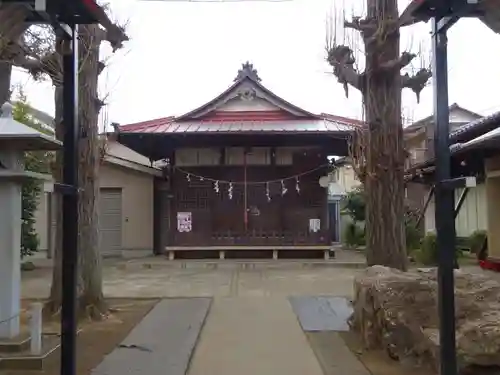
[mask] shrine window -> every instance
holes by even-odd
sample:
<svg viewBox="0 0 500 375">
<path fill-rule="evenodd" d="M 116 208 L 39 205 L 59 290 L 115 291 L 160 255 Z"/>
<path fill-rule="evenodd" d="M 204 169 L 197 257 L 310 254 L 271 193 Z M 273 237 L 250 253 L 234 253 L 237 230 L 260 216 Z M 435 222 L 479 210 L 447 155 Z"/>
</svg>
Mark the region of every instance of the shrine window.
<svg viewBox="0 0 500 375">
<path fill-rule="evenodd" d="M 246 150 L 246 165 L 271 165 L 271 149 L 266 147 L 253 147 Z M 225 165 L 245 165 L 245 148 L 241 147 L 232 147 L 226 149 L 225 156 Z"/>
<path fill-rule="evenodd" d="M 220 150 L 213 148 L 183 148 L 175 151 L 176 155 L 176 166 L 182 167 L 197 166 L 212 166 L 220 164 Z"/>
</svg>

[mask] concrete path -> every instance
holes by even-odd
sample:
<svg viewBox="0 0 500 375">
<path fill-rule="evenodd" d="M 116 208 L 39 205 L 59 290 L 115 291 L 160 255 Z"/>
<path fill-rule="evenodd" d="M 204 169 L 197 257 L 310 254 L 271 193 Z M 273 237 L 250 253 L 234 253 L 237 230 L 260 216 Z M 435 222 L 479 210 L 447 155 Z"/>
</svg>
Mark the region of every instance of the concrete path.
<svg viewBox="0 0 500 375">
<path fill-rule="evenodd" d="M 119 347 L 106 356 L 103 361 L 96 369 L 92 371 L 92 375 L 138 375 L 142 374 L 153 375 L 185 375 L 194 349 L 209 309 L 211 301 L 209 298 L 194 298 L 190 299 L 167 299 L 160 301 L 132 331 Z"/>
<path fill-rule="evenodd" d="M 200 340 L 197 346 L 188 374 L 195 375 L 323 375 L 322 370 L 286 298 L 276 296 L 271 298 L 265 297 L 252 297 L 220 298 L 214 300 Z"/>
</svg>

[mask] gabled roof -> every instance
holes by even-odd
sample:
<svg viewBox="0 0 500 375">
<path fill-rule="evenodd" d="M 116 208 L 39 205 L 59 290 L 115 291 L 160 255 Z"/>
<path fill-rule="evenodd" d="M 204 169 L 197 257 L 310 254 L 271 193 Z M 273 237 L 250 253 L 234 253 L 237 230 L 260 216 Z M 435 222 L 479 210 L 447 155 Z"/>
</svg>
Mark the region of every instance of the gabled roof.
<svg viewBox="0 0 500 375">
<path fill-rule="evenodd" d="M 180 121 L 198 118 L 211 112 L 223 104 L 232 99 L 246 95 L 254 98 L 256 97 L 264 99 L 284 111 L 299 117 L 317 117 L 317 116 L 288 102 L 282 98 L 278 96 L 261 84 L 261 80 L 256 70 L 251 63 L 246 62 L 238 72 L 233 84 L 225 91 L 207 103 L 179 117 L 175 120 Z"/>
<path fill-rule="evenodd" d="M 450 149 L 452 156 L 466 152 L 470 150 L 489 146 L 493 142 L 498 142 L 499 137 L 500 119 L 500 112 L 497 112 L 490 115 L 471 122 L 460 127 L 450 134 Z M 406 171 L 407 179 L 411 179 L 419 171 L 429 169 L 429 172 L 433 170 L 435 162 L 434 157 L 411 167 Z"/>
<path fill-rule="evenodd" d="M 423 127 L 428 124 L 428 123 L 433 121 L 433 114 L 424 118 L 414 122 L 408 126 L 404 128 L 404 132 L 406 133 L 410 132 L 412 133 Z M 453 104 L 449 106 L 449 112 L 461 111 L 477 119 L 481 118 L 481 115 L 460 106 L 456 103 L 453 103 Z"/>
<path fill-rule="evenodd" d="M 248 62 L 243 64 L 231 86 L 218 96 L 201 106 L 178 117 L 166 117 L 132 124 L 117 126 L 117 131 L 124 133 L 172 134 L 231 133 L 261 133 L 270 134 L 275 133 L 350 133 L 354 127 L 361 125 L 361 121 L 323 113 L 319 115 L 314 114 L 290 103 L 272 92 L 261 84 L 261 80 L 252 64 Z"/>
<path fill-rule="evenodd" d="M 450 139 L 451 143 L 460 143 L 467 142 L 484 134 L 499 127 L 500 123 L 500 112 L 496 112 L 488 116 L 482 117 L 476 120 L 464 125 L 460 127 L 450 134 Z"/>
</svg>

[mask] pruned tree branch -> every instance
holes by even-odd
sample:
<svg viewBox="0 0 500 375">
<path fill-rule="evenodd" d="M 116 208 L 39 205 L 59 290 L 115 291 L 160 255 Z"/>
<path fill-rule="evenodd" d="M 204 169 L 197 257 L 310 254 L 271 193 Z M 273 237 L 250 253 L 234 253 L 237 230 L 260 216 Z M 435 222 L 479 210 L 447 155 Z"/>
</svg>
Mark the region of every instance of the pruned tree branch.
<svg viewBox="0 0 500 375">
<path fill-rule="evenodd" d="M 94 98 L 94 103 L 96 107 L 97 111 L 98 113 L 106 103 L 104 101 L 97 97 Z"/>
<path fill-rule="evenodd" d="M 0 4 L 0 54 L 3 50 L 3 47 L 13 41 L 17 41 L 30 25 L 24 22 L 29 13 L 29 9 L 25 6 L 17 4 L 7 4 Z"/>
<path fill-rule="evenodd" d="M 129 40 L 129 38 L 125 32 L 125 28 L 113 22 L 106 13 L 104 9 L 100 8 L 97 13 L 99 24 L 105 29 L 101 29 L 102 33 L 99 37 L 101 41 L 108 41 L 112 47 L 114 53 L 117 50 L 122 48 L 124 42 Z"/>
<path fill-rule="evenodd" d="M 417 98 L 417 102 L 421 101 L 420 100 L 420 95 L 421 91 L 425 88 L 428 82 L 432 76 L 431 70 L 426 68 L 421 68 L 418 72 L 413 75 L 409 75 L 408 73 L 404 74 L 401 78 L 401 88 L 408 88 L 412 90 L 415 94 Z"/>
<path fill-rule="evenodd" d="M 346 28 L 353 29 L 359 31 L 363 34 L 372 34 L 377 30 L 376 21 L 365 18 L 364 19 L 360 17 L 354 17 L 353 16 L 352 21 L 345 20 L 344 23 L 344 27 Z"/>
<path fill-rule="evenodd" d="M 353 52 L 350 47 L 343 45 L 339 45 L 329 48 L 327 58 L 328 63 L 333 67 L 333 72 L 339 82 L 343 84 L 346 97 L 348 97 L 348 86 L 350 85 L 363 92 L 363 85 L 364 75 L 356 70 L 355 65 L 355 60 Z"/>
<path fill-rule="evenodd" d="M 100 61 L 98 63 L 98 67 L 97 74 L 100 75 L 106 67 L 106 64 L 104 62 Z"/>
<path fill-rule="evenodd" d="M 385 70 L 391 70 L 395 69 L 400 70 L 405 67 L 409 65 L 411 62 L 416 56 L 417 55 L 409 52 L 403 52 L 400 56 L 400 57 L 394 60 L 391 60 L 380 64 L 380 68 L 384 69 Z"/>
<path fill-rule="evenodd" d="M 414 17 L 414 13 L 417 8 L 421 5 L 420 2 L 412 1 L 403 11 L 399 17 L 398 24 L 399 22 L 399 27 L 409 26 L 422 21 L 427 22 L 430 17 L 425 18 L 427 19 L 422 19 Z"/>
</svg>

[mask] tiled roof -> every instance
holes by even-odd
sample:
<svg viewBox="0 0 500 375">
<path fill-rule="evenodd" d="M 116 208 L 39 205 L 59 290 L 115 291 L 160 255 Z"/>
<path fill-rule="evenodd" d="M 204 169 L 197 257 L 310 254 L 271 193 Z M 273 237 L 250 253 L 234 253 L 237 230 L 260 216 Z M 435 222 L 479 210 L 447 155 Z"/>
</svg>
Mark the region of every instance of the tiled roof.
<svg viewBox="0 0 500 375">
<path fill-rule="evenodd" d="M 175 117 L 166 117 L 153 120 L 120 126 L 120 132 L 127 133 L 171 134 L 176 133 L 209 133 L 262 132 L 274 133 L 289 132 L 349 132 L 362 125 L 362 121 L 324 113 L 313 118 L 300 119 L 284 111 L 215 111 L 201 120 L 177 121 Z"/>
<path fill-rule="evenodd" d="M 495 113 L 464 125 L 460 127 L 450 134 L 450 150 L 453 155 L 467 151 L 473 148 L 481 147 L 487 142 L 498 140 L 500 136 L 500 112 Z M 435 160 L 432 158 L 411 167 L 407 172 L 410 175 L 419 170 L 430 167 L 434 165 Z"/>
<path fill-rule="evenodd" d="M 404 130 L 405 133 L 409 132 L 413 132 L 417 130 L 428 123 L 429 122 L 433 121 L 433 116 L 435 115 L 431 115 L 416 121 L 405 127 Z M 456 103 L 453 103 L 453 104 L 449 106 L 449 112 L 457 111 L 461 111 L 467 113 L 472 116 L 474 116 L 481 119 L 481 115 L 460 106 Z"/>
<path fill-rule="evenodd" d="M 174 121 L 155 124 L 122 128 L 123 132 L 138 133 L 170 134 L 189 133 L 281 133 L 292 132 L 296 133 L 349 132 L 353 130 L 353 125 L 349 125 L 344 123 L 320 119 L 291 120 L 257 121 L 253 120 L 215 121 L 198 121 L 176 122 Z"/>
<path fill-rule="evenodd" d="M 238 76 L 230 87 L 213 99 L 196 109 L 178 117 L 168 117 L 115 127 L 116 131 L 123 133 L 173 134 L 182 133 L 255 133 L 279 133 L 290 132 L 295 133 L 330 132 L 351 132 L 354 128 L 362 125 L 361 121 L 328 114 L 317 115 L 309 112 L 286 101 L 263 86 L 252 64 L 246 62 L 238 72 Z M 261 101 L 265 101 L 271 107 L 264 110 L 260 107 L 248 108 L 248 102 L 256 98 Z M 236 99 L 247 103 L 242 109 L 236 110 L 225 107 L 226 103 Z"/>
<path fill-rule="evenodd" d="M 451 143 L 458 143 L 467 142 L 484 134 L 490 131 L 499 127 L 500 123 L 500 112 L 496 112 L 488 116 L 483 117 L 477 120 L 471 122 L 460 127 L 450 134 L 450 139 Z"/>
<path fill-rule="evenodd" d="M 170 117 L 166 117 L 135 123 L 124 125 L 119 125 L 120 131 L 131 133 L 138 132 L 144 132 L 145 129 L 161 127 L 174 121 L 175 117 L 170 115 Z"/>
</svg>

